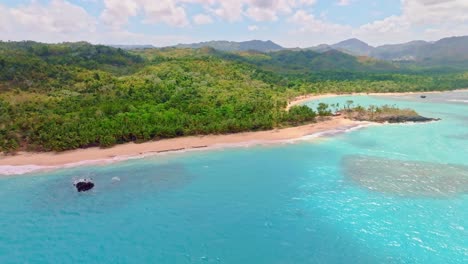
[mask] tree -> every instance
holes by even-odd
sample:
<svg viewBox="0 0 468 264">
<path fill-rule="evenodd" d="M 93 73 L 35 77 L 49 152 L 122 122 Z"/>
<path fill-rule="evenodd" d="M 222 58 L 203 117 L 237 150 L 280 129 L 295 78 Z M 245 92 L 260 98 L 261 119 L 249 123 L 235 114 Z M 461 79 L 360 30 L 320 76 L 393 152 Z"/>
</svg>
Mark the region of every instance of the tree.
<svg viewBox="0 0 468 264">
<path fill-rule="evenodd" d="M 332 115 L 331 110 L 329 108 L 328 104 L 324 103 L 320 102 L 317 108 L 317 111 L 320 117 L 321 116 L 328 116 Z"/>
</svg>

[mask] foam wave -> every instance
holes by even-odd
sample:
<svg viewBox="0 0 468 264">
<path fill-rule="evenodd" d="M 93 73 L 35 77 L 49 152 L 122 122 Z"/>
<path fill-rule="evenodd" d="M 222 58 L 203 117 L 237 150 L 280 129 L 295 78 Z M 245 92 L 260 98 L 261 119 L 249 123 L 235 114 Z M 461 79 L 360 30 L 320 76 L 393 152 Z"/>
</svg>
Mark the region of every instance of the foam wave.
<svg viewBox="0 0 468 264">
<path fill-rule="evenodd" d="M 165 152 L 164 153 L 150 152 L 141 154 L 133 155 L 128 155 L 116 156 L 111 158 L 94 160 L 84 160 L 82 161 L 53 166 L 29 165 L 0 165 L 0 175 L 6 176 L 21 175 L 40 172 L 49 171 L 60 169 L 72 168 L 76 167 L 96 165 L 107 165 L 124 161 L 129 160 L 137 159 L 141 159 L 146 157 L 158 155 L 165 155 L 171 153 L 177 153 L 186 152 L 190 150 L 197 150 L 195 149 L 189 149 L 189 150 Z"/>
<path fill-rule="evenodd" d="M 447 101 L 453 102 L 466 103 L 468 103 L 468 100 L 456 99 L 451 99 Z"/>
<path fill-rule="evenodd" d="M 54 166 L 48 166 L 28 165 L 17 166 L 11 165 L 1 165 L 0 168 L 0 175 L 20 175 L 35 172 L 41 170 L 53 169 L 56 167 Z"/>
<path fill-rule="evenodd" d="M 339 128 L 329 130 L 320 132 L 305 136 L 294 140 L 307 140 L 324 137 L 330 137 L 355 131 L 361 129 L 371 126 L 379 125 L 375 123 L 374 123 L 367 122 L 357 125 L 347 126 Z"/>
</svg>

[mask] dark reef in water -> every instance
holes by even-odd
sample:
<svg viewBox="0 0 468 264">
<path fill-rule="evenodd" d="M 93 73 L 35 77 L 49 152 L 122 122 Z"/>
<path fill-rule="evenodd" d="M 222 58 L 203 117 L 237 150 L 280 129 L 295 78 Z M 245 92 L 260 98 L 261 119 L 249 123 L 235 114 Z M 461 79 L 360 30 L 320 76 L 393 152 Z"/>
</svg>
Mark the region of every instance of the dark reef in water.
<svg viewBox="0 0 468 264">
<path fill-rule="evenodd" d="M 85 192 L 91 190 L 93 187 L 94 189 L 94 183 L 89 179 L 80 179 L 73 183 L 78 192 Z"/>
<path fill-rule="evenodd" d="M 342 166 L 345 176 L 354 183 L 369 190 L 389 194 L 408 197 L 450 197 L 468 192 L 468 167 L 460 165 L 432 163 L 419 161 L 386 159 L 382 157 L 358 155 L 350 155 L 343 158 Z"/>
<path fill-rule="evenodd" d="M 419 123 L 435 121 L 439 121 L 442 119 L 436 118 L 429 118 L 418 115 L 414 116 L 407 116 L 401 115 L 399 116 L 388 116 L 376 119 L 375 122 L 380 122 L 397 123 L 401 123 L 412 122 Z"/>
<path fill-rule="evenodd" d="M 367 121 L 381 123 L 423 123 L 435 121 L 439 121 L 442 119 L 438 118 L 430 118 L 418 115 L 384 115 L 380 116 L 376 116 L 372 117 L 366 116 L 349 116 L 350 119 L 360 121 Z"/>
</svg>

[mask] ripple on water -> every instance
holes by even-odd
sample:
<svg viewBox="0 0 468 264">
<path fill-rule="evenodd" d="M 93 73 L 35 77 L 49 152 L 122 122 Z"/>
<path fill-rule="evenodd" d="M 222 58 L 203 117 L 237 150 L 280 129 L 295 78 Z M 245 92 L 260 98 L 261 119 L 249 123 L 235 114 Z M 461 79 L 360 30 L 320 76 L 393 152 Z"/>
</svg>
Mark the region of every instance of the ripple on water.
<svg viewBox="0 0 468 264">
<path fill-rule="evenodd" d="M 447 138 L 461 140 L 468 140 L 468 133 L 463 134 L 453 135 L 447 136 Z"/>
<path fill-rule="evenodd" d="M 468 167 L 460 165 L 444 164 L 416 161 L 409 161 L 388 159 L 379 157 L 359 155 L 348 155 L 343 158 L 342 165 L 345 176 L 353 182 L 370 190 L 390 194 L 401 196 L 416 197 L 448 197 L 468 192 Z"/>
</svg>

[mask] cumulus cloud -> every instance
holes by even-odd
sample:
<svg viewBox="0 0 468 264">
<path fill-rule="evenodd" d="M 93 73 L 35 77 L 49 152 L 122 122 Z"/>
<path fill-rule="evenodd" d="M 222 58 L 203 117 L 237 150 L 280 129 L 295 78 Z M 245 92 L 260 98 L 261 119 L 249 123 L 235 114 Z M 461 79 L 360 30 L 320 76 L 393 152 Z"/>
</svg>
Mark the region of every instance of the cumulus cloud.
<svg viewBox="0 0 468 264">
<path fill-rule="evenodd" d="M 337 3 L 337 5 L 342 6 L 347 6 L 351 4 L 351 0 L 339 0 Z"/>
<path fill-rule="evenodd" d="M 53 0 L 48 3 L 44 4 L 34 1 L 29 4 L 15 7 L 7 7 L 0 4 L 0 40 L 10 40 L 14 41 L 25 40 L 32 40 L 46 42 L 87 41 L 94 43 L 111 44 L 136 44 L 147 43 L 161 46 L 168 45 L 179 42 L 193 41 L 193 39 L 182 36 L 163 36 L 159 35 L 155 36 L 134 33 L 123 30 L 119 30 L 112 28 L 100 29 L 99 20 L 87 13 L 85 9 L 64 0 Z M 128 5 L 128 2 L 122 1 L 122 6 Z M 124 11 L 118 14 L 125 14 Z"/>
<path fill-rule="evenodd" d="M 264 33 L 268 34 L 262 22 L 278 21 L 285 20 L 277 30 L 270 32 L 270 38 L 280 40 L 280 35 L 284 35 L 282 45 L 299 46 L 307 46 L 322 43 L 331 43 L 352 37 L 357 37 L 372 44 L 395 43 L 419 39 L 434 40 L 453 35 L 468 35 L 468 0 L 401 0 L 401 14 L 390 16 L 355 27 L 330 21 L 325 12 L 321 15 L 310 8 L 316 4 L 317 0 L 95 0 L 103 2 L 103 10 L 96 16 L 91 15 L 82 7 L 71 0 L 30 0 L 28 4 L 9 6 L 0 3 L 0 40 L 19 40 L 30 39 L 47 42 L 88 40 L 93 42 L 122 43 L 137 39 L 143 43 L 168 43 L 170 39 L 183 42 L 175 36 L 159 36 L 155 38 L 150 34 L 133 34 L 126 29 L 130 20 L 136 20 L 140 23 L 161 25 L 180 28 L 209 24 L 216 20 L 233 22 L 244 21 L 253 25 L 247 26 L 247 31 L 256 31 L 261 27 Z M 357 5 L 360 1 L 346 0 L 334 0 L 330 3 L 344 5 L 351 3 Z M 194 10 L 198 11 L 192 16 Z"/>
<path fill-rule="evenodd" d="M 447 1 L 431 0 L 402 0 L 402 14 L 398 16 L 392 16 L 363 25 L 354 31 L 354 35 L 374 42 L 378 44 L 415 40 L 415 38 L 433 40 L 439 39 L 451 35 L 464 35 L 468 34 L 468 1 L 464 0 L 451 0 Z"/>
<path fill-rule="evenodd" d="M 189 22 L 184 8 L 177 5 L 175 1 L 169 0 L 160 0 L 156 1 L 148 0 L 144 0 L 142 5 L 144 12 L 146 18 L 145 18 L 144 22 L 154 24 L 162 22 L 172 26 L 183 27 L 189 25 Z"/>
<path fill-rule="evenodd" d="M 209 0 L 205 1 L 201 0 L 185 0 L 188 1 L 203 1 L 208 10 L 217 16 L 228 21 L 240 21 L 244 16 L 256 21 L 275 21 L 282 15 L 286 15 L 292 13 L 294 9 L 306 6 L 311 6 L 315 4 L 317 0 Z"/>
<path fill-rule="evenodd" d="M 247 9 L 247 13 L 246 14 L 251 18 L 256 21 L 274 21 L 278 19 L 277 13 L 273 10 L 265 9 L 256 7 L 252 7 Z"/>
<path fill-rule="evenodd" d="M 213 21 L 213 19 L 209 16 L 205 14 L 197 14 L 199 15 L 195 15 L 193 18 L 194 23 L 198 25 L 211 24 Z"/>
<path fill-rule="evenodd" d="M 101 15 L 101 18 L 104 23 L 115 28 L 118 28 L 126 24 L 127 24 L 129 17 L 137 15 L 138 10 L 139 6 L 136 1 L 130 0 L 104 0 L 105 8 Z"/>
<path fill-rule="evenodd" d="M 232 1 L 226 0 L 228 1 L 217 2 L 215 3 L 215 7 L 208 7 L 207 9 L 215 15 L 225 20 L 230 21 L 232 22 L 241 20 L 243 12 L 244 7 L 244 3 L 241 1 Z"/>
<path fill-rule="evenodd" d="M 248 31 L 258 31 L 259 29 L 260 28 L 256 25 L 250 25 L 247 27 Z"/>
<path fill-rule="evenodd" d="M 97 20 L 91 16 L 81 7 L 72 4 L 63 0 L 53 0 L 46 5 L 42 5 L 34 1 L 28 5 L 24 5 L 14 8 L 8 8 L 0 5 L 0 21 L 3 27 L 0 33 L 0 39 L 10 39 L 14 40 L 35 39 L 46 41 L 50 38 L 56 36 L 62 36 L 61 39 L 70 41 L 74 39 L 83 32 L 92 33 L 96 31 Z"/>
<path fill-rule="evenodd" d="M 186 12 L 187 5 L 199 5 L 212 15 L 231 22 L 240 21 L 245 17 L 249 18 L 256 21 L 272 21 L 277 20 L 279 16 L 283 15 L 290 14 L 297 8 L 314 5 L 318 0 L 157 0 L 104 0 L 105 9 L 101 15 L 101 19 L 110 26 L 119 27 L 126 24 L 129 18 L 135 16 L 140 13 L 145 16 L 145 21 L 152 23 L 157 23 L 162 22 L 174 26 L 188 26 L 188 20 Z"/>
<path fill-rule="evenodd" d="M 351 36 L 352 30 L 351 26 L 338 24 L 326 21 L 316 17 L 312 14 L 309 13 L 304 10 L 297 10 L 287 21 L 294 26 L 295 26 L 295 30 L 290 33 L 296 37 L 291 40 L 299 40 L 303 46 L 313 45 L 326 42 L 332 42 L 342 40 Z"/>
<path fill-rule="evenodd" d="M 464 22 L 468 21 L 468 1 L 464 0 L 451 0 L 447 1 L 425 0 L 403 0 L 402 3 L 403 9 L 403 13 L 402 17 L 414 23 L 420 24 L 435 23 L 444 23 L 449 21 L 454 22 Z"/>
<path fill-rule="evenodd" d="M 165 0 L 151 1 L 153 0 L 104 0 L 105 8 L 101 15 L 101 20 L 111 27 L 118 28 L 128 23 L 129 18 L 135 16 L 141 12 L 144 16 L 144 22 L 149 24 L 164 23 L 172 26 L 183 27 L 189 25 L 188 18 L 185 9 L 179 3 L 179 1 Z"/>
</svg>

